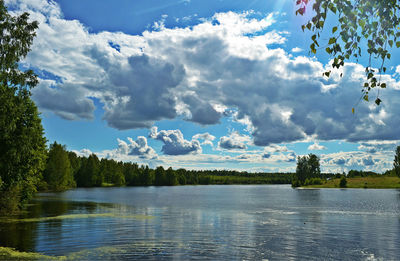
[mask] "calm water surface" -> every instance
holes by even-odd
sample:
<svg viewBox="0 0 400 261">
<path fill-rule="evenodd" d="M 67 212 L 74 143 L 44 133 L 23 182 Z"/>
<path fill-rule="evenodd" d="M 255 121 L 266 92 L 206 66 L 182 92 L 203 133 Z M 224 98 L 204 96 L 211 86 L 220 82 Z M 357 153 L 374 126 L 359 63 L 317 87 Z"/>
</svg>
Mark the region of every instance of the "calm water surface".
<svg viewBox="0 0 400 261">
<path fill-rule="evenodd" d="M 16 248 L 20 251 L 37 252 L 53 256 L 65 256 L 69 259 L 86 260 L 180 260 L 197 259 L 220 260 L 400 260 L 400 190 L 344 189 L 296 190 L 287 185 L 245 186 L 231 186 L 129 187 L 111 188 L 76 189 L 62 193 L 39 194 L 22 218 L 62 216 L 53 220 L 40 219 L 27 222 L 0 222 L 0 245 Z M 109 216 L 96 216 L 96 214 L 109 213 Z"/>
</svg>

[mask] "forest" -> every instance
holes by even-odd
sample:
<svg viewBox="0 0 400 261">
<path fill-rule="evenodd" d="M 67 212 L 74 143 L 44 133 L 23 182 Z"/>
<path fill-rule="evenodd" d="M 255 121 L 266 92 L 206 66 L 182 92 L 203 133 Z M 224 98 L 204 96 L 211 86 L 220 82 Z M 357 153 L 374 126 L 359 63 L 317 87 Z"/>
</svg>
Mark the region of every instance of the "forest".
<svg viewBox="0 0 400 261">
<path fill-rule="evenodd" d="M 163 186 L 186 185 L 227 184 L 290 184 L 292 181 L 293 173 L 252 173 L 227 170 L 191 170 L 179 169 L 175 170 L 171 168 L 165 169 L 162 166 L 152 169 L 145 165 L 140 166 L 136 163 L 117 161 L 110 159 L 99 159 L 94 153 L 87 157 L 79 157 L 76 153 L 69 151 L 63 146 L 55 142 L 51 144 L 49 150 L 45 168 L 43 172 L 43 176 L 38 183 L 38 191 L 60 191 L 76 187 L 95 187 L 118 186 Z"/>
</svg>

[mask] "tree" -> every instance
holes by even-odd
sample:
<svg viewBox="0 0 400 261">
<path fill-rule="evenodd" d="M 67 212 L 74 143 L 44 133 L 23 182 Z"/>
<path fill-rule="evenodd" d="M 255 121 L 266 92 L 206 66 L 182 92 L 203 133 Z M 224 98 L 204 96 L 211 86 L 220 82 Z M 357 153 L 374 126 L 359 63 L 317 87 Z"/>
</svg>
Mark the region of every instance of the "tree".
<svg viewBox="0 0 400 261">
<path fill-rule="evenodd" d="M 164 167 L 160 166 L 155 169 L 154 185 L 157 186 L 161 186 L 166 185 L 166 180 Z"/>
<path fill-rule="evenodd" d="M 145 186 L 149 186 L 154 184 L 154 174 L 152 170 L 147 166 L 141 166 L 139 170 L 138 181 L 137 185 Z"/>
<path fill-rule="evenodd" d="M 21 71 L 18 62 L 28 54 L 35 35 L 35 30 L 38 26 L 37 22 L 28 22 L 29 14 L 25 13 L 14 17 L 8 13 L 3 0 L 0 0 L 0 176 L 1 180 L 0 195 L 0 210 L 9 213 L 16 210 L 32 197 L 46 161 L 46 140 L 37 108 L 30 98 L 31 94 L 30 90 L 37 85 L 38 81 L 32 70 Z"/>
<path fill-rule="evenodd" d="M 369 62 L 365 69 L 366 77 L 366 81 L 362 88 L 364 100 L 369 101 L 369 93 L 374 87 L 386 88 L 386 83 L 381 81 L 380 75 L 386 72 L 385 61 L 391 59 L 389 48 L 395 47 L 400 48 L 400 33 L 398 29 L 400 24 L 400 8 L 399 1 L 395 0 L 381 0 L 377 1 L 363 0 L 352 1 L 350 0 L 314 0 L 312 7 L 314 15 L 306 24 L 302 25 L 302 30 L 308 30 L 312 32 L 310 51 L 315 54 L 318 47 L 324 46 L 319 41 L 323 30 L 326 26 L 327 17 L 330 15 L 336 16 L 338 23 L 328 30 L 332 33 L 326 44 L 325 50 L 333 59 L 332 68 L 339 68 L 343 66 L 346 60 L 353 59 L 358 59 L 366 49 L 369 56 Z M 304 15 L 311 1 L 307 0 L 295 0 L 298 7 L 296 14 Z M 378 97 L 374 100 L 377 105 L 381 104 L 381 99 Z M 373 59 L 379 62 L 376 70 L 374 67 Z M 331 71 L 328 71 L 323 74 L 329 78 Z"/>
<path fill-rule="evenodd" d="M 393 161 L 394 170 L 397 176 L 400 177 L 400 146 L 397 146 L 395 154 L 394 163 Z"/>
<path fill-rule="evenodd" d="M 314 154 L 308 154 L 310 155 L 302 156 L 298 156 L 297 161 L 297 165 L 296 172 L 293 179 L 292 186 L 296 187 L 304 185 L 307 179 L 316 178 L 320 176 L 320 168 L 319 157 Z"/>
<path fill-rule="evenodd" d="M 303 185 L 307 177 L 309 171 L 308 168 L 308 161 L 307 156 L 298 156 L 297 160 L 297 164 L 295 176 L 292 183 L 295 187 Z"/>
<path fill-rule="evenodd" d="M 308 164 L 310 169 L 309 170 L 309 177 L 307 178 L 317 178 L 319 177 L 321 172 L 320 171 L 320 165 L 319 161 L 320 161 L 319 157 L 314 154 L 309 154 L 308 159 Z"/>
<path fill-rule="evenodd" d="M 124 163 L 123 166 L 123 170 L 126 184 L 130 186 L 136 185 L 138 181 L 138 165 L 134 163 Z"/>
<path fill-rule="evenodd" d="M 68 152 L 68 157 L 71 165 L 72 173 L 75 180 L 75 178 L 77 173 L 81 165 L 81 160 L 77 155 L 75 152 L 69 151 Z"/>
<path fill-rule="evenodd" d="M 50 146 L 46 167 L 43 174 L 44 179 L 48 185 L 48 189 L 55 191 L 62 191 L 76 186 L 73 175 L 71 164 L 69 158 L 68 152 L 67 152 L 65 147 L 55 142 Z"/>
<path fill-rule="evenodd" d="M 170 167 L 166 170 L 165 177 L 166 185 L 171 186 L 179 185 L 178 184 L 178 182 L 176 174 L 174 170 Z"/>
<path fill-rule="evenodd" d="M 103 182 L 103 178 L 100 173 L 100 162 L 98 158 L 95 154 L 91 154 L 87 159 L 85 158 L 82 159 L 81 167 L 78 171 L 76 180 L 78 187 L 85 187 L 100 186 Z"/>
<path fill-rule="evenodd" d="M 112 183 L 116 186 L 121 186 L 125 185 L 126 181 L 125 182 L 125 177 L 123 173 L 123 163 L 121 162 L 117 162 L 113 160 L 111 160 L 113 164 L 113 168 Z"/>
<path fill-rule="evenodd" d="M 347 181 L 346 176 L 342 176 L 342 178 L 340 180 L 339 187 L 343 188 L 347 187 Z"/>
</svg>

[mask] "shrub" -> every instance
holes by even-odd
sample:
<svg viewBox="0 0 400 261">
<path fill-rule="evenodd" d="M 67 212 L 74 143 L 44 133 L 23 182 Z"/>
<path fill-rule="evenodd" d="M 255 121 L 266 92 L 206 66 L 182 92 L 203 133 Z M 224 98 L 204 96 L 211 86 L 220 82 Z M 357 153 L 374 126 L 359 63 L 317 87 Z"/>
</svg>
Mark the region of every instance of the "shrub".
<svg viewBox="0 0 400 261">
<path fill-rule="evenodd" d="M 301 182 L 299 180 L 295 179 L 292 181 L 292 187 L 295 187 L 293 188 L 301 186 Z"/>
<path fill-rule="evenodd" d="M 347 180 L 345 176 L 342 176 L 341 180 L 340 178 L 340 182 L 339 186 L 342 188 L 343 188 L 347 187 Z"/>
</svg>

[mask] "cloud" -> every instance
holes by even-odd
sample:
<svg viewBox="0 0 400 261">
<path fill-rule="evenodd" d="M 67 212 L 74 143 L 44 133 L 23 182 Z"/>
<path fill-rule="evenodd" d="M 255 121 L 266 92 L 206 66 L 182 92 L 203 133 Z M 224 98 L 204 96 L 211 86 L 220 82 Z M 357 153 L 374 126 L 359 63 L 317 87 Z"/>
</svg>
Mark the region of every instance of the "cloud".
<svg viewBox="0 0 400 261">
<path fill-rule="evenodd" d="M 135 142 L 132 138 L 127 137 L 129 144 L 122 140 L 118 139 L 118 149 L 115 151 L 119 154 L 126 155 L 138 156 L 139 158 L 146 159 L 156 159 L 157 155 L 154 149 L 149 146 L 148 146 L 146 137 L 140 136 L 139 136 Z"/>
<path fill-rule="evenodd" d="M 264 148 L 264 152 L 270 153 L 287 152 L 289 151 L 287 147 L 286 146 L 276 145 L 277 144 L 273 144 Z"/>
<path fill-rule="evenodd" d="M 78 151 L 76 150 L 71 150 L 79 156 L 82 157 L 88 157 L 92 154 L 94 153 L 91 150 L 87 149 L 82 149 Z"/>
<path fill-rule="evenodd" d="M 336 158 L 338 159 L 334 159 L 333 162 L 338 165 L 345 165 L 347 161 L 346 159 L 342 158 Z"/>
<path fill-rule="evenodd" d="M 93 119 L 93 113 L 95 109 L 93 101 L 87 97 L 85 97 L 85 92 L 77 86 L 72 84 L 66 84 L 59 88 L 52 88 L 55 84 L 55 82 L 51 80 L 42 80 L 37 88 L 32 89 L 32 96 L 36 103 L 41 109 L 43 111 L 50 111 L 63 118 L 69 120 L 76 120 L 81 118 L 86 119 Z"/>
<path fill-rule="evenodd" d="M 154 59 L 144 54 L 136 56 L 132 56 L 127 59 L 128 64 L 123 67 L 115 65 L 108 67 L 110 80 L 115 87 L 117 94 L 101 98 L 106 102 L 104 118 L 110 126 L 119 129 L 128 129 L 146 127 L 150 127 L 155 121 L 163 119 L 171 119 L 177 117 L 176 108 L 176 98 L 171 94 L 170 90 L 178 85 L 184 75 L 184 70 L 182 66 L 176 66 L 161 59 Z M 98 53 L 92 56 L 98 58 Z"/>
<path fill-rule="evenodd" d="M 371 155 L 369 152 L 361 151 L 350 151 L 346 152 L 342 152 L 327 154 L 320 154 L 321 162 L 321 167 L 323 172 L 336 172 L 340 173 L 344 171 L 348 171 L 352 169 L 360 170 L 373 171 L 378 173 L 382 173 L 387 170 L 392 168 L 393 158 L 388 157 L 387 152 L 379 151 Z"/>
<path fill-rule="evenodd" d="M 218 147 L 222 149 L 230 150 L 237 149 L 242 150 L 247 149 L 246 143 L 250 142 L 250 137 L 246 135 L 242 135 L 235 131 L 234 131 L 229 134 L 229 136 L 225 136 L 221 137 L 218 143 Z"/>
<path fill-rule="evenodd" d="M 214 141 L 216 137 L 212 135 L 207 132 L 206 133 L 198 134 L 195 135 L 191 138 L 194 140 L 203 140 L 202 145 L 208 145 L 213 146 L 213 141 Z"/>
<path fill-rule="evenodd" d="M 179 130 L 162 130 L 158 132 L 158 127 L 152 127 L 149 136 L 150 138 L 162 141 L 164 144 L 162 148 L 162 152 L 167 155 L 180 155 L 195 154 L 203 152 L 202 151 L 199 140 L 195 140 L 189 141 L 184 139 L 182 132 Z"/>
<path fill-rule="evenodd" d="M 191 95 L 189 96 L 190 95 L 182 97 L 182 100 L 186 105 L 189 111 L 190 116 L 187 120 L 191 121 L 205 125 L 217 124 L 219 121 L 223 113 L 216 111 L 212 105 L 208 103 L 203 101 L 196 97 Z"/>
<path fill-rule="evenodd" d="M 296 162 L 296 154 L 295 152 L 291 152 L 288 154 L 282 154 L 282 159 L 280 160 L 287 162 Z"/>
<path fill-rule="evenodd" d="M 292 48 L 291 52 L 294 53 L 298 53 L 304 51 L 302 48 L 296 47 L 294 48 Z"/>
<path fill-rule="evenodd" d="M 397 146 L 398 143 L 399 145 L 399 141 L 395 140 L 393 141 L 375 141 L 363 142 L 359 145 L 358 149 L 362 151 L 365 151 L 369 153 L 383 152 L 392 153 L 394 154 L 394 152 Z"/>
<path fill-rule="evenodd" d="M 339 71 L 333 71 L 329 79 L 321 77 L 321 73 L 331 67 L 311 58 L 290 54 L 278 46 L 286 42 L 286 33 L 269 28 L 277 21 L 274 14 L 254 19 L 251 12 L 237 13 L 233 12 L 217 13 L 211 18 L 204 19 L 194 26 L 170 28 L 163 26 L 154 31 L 145 31 L 139 35 L 109 32 L 91 33 L 80 21 L 64 19 L 58 3 L 41 0 L 9 1 L 7 5 L 13 5 L 15 12 L 28 11 L 41 23 L 31 50 L 23 64 L 52 74 L 61 80 L 50 85 L 43 79 L 32 95 L 41 110 L 52 111 L 62 117 L 73 120 L 93 118 L 94 108 L 91 97 L 99 99 L 105 112 L 103 117 L 109 126 L 119 129 L 148 128 L 158 121 L 180 117 L 202 125 L 217 124 L 225 113 L 218 108 L 234 109 L 237 113 L 235 120 L 245 122 L 250 128 L 254 144 L 258 146 L 303 141 L 311 137 L 320 141 L 343 140 L 354 142 L 377 140 L 400 140 L 400 134 L 397 130 L 400 125 L 400 85 L 391 75 L 381 75 L 388 87 L 379 94 L 383 102 L 380 106 L 364 102 L 359 103 L 353 116 L 351 109 L 360 96 L 360 90 L 365 78 L 364 66 L 348 63 Z M 228 147 L 246 148 L 242 145 L 229 143 L 230 139 L 219 140 Z M 166 145 L 164 153 L 183 153 L 188 152 L 171 149 Z M 189 152 L 199 151 L 199 146 L 191 144 Z M 111 46 L 110 42 L 119 47 L 119 51 Z M 46 101 L 46 95 L 52 97 L 52 101 Z M 372 91 L 370 97 L 377 94 Z M 343 71 L 344 77 L 338 76 Z"/>
<path fill-rule="evenodd" d="M 324 147 L 326 146 L 320 145 L 319 144 L 315 142 L 315 143 L 309 146 L 308 149 L 309 150 L 325 150 L 328 148 Z"/>
<path fill-rule="evenodd" d="M 370 156 L 363 158 L 362 161 L 365 166 L 371 166 L 375 164 L 374 161 L 371 156 Z"/>
<path fill-rule="evenodd" d="M 265 153 L 262 155 L 262 159 L 263 158 L 267 159 L 271 157 L 271 154 L 269 153 Z"/>
</svg>

